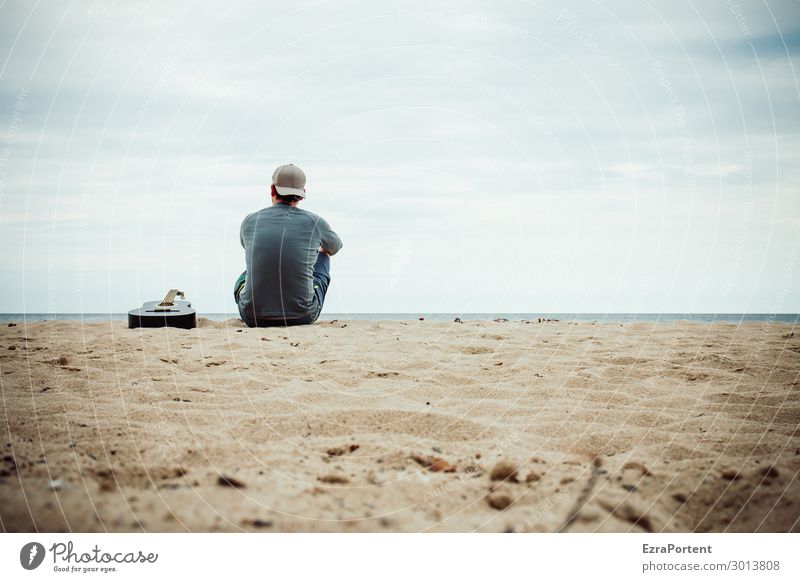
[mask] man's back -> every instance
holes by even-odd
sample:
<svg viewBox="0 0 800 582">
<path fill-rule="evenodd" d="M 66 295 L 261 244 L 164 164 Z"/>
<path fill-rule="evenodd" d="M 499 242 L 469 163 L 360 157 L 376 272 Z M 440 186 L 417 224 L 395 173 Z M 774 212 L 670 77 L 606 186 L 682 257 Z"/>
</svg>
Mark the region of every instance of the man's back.
<svg viewBox="0 0 800 582">
<path fill-rule="evenodd" d="M 287 204 L 274 204 L 246 217 L 241 226 L 241 242 L 245 250 L 247 275 L 244 287 L 239 295 L 240 312 L 254 319 L 280 320 L 285 319 L 300 319 L 315 315 L 314 286 L 314 269 L 320 246 L 330 255 L 336 254 L 343 244 L 324 219 L 310 212 Z"/>
</svg>

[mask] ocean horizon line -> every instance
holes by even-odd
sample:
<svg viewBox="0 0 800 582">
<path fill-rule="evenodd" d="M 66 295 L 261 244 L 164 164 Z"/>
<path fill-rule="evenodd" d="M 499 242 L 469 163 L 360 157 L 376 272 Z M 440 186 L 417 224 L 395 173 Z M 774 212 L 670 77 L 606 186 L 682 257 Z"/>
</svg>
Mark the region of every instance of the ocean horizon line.
<svg viewBox="0 0 800 582">
<path fill-rule="evenodd" d="M 667 323 L 681 321 L 688 321 L 708 323 L 717 322 L 729 322 L 738 323 L 750 321 L 760 322 L 800 323 L 800 313 L 765 313 L 751 312 L 733 313 L 673 312 L 669 313 L 649 312 L 357 312 L 339 313 L 322 313 L 319 322 L 333 319 L 348 320 L 409 320 L 452 321 L 456 319 L 478 321 L 491 321 L 495 320 L 522 321 L 557 320 L 562 321 L 591 321 L 615 323 L 642 322 Z M 128 312 L 39 312 L 17 313 L 0 313 L 0 323 L 10 323 L 20 321 L 38 322 L 55 320 L 60 321 L 74 320 L 87 321 L 125 320 Z M 198 313 L 198 317 L 221 321 L 240 317 L 236 312 L 210 312 Z"/>
</svg>

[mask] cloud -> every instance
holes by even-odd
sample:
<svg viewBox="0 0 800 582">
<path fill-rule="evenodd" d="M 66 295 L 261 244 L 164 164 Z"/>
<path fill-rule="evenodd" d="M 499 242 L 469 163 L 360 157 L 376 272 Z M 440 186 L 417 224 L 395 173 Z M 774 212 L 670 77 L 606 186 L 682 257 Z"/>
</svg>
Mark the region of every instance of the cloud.
<svg viewBox="0 0 800 582">
<path fill-rule="evenodd" d="M 47 310 L 52 298 L 38 292 L 56 273 L 55 305 L 67 312 L 95 303 L 117 312 L 164 292 L 163 285 L 188 279 L 194 300 L 206 311 L 230 310 L 228 286 L 244 265 L 237 230 L 244 215 L 266 204 L 266 184 L 275 166 L 292 160 L 309 176 L 308 208 L 326 217 L 345 239 L 345 250 L 335 260 L 329 311 L 468 310 L 626 311 L 631 309 L 751 311 L 769 309 L 797 257 L 790 253 L 800 218 L 796 66 L 798 5 L 790 1 L 759 8 L 718 2 L 696 6 L 677 4 L 480 2 L 407 3 L 393 7 L 353 0 L 333 3 L 175 2 L 152 10 L 143 5 L 93 0 L 53 8 L 7 1 L 0 12 L 0 147 L 0 267 L 8 274 L 0 291 L 0 311 Z M 781 300 L 787 309 L 800 309 L 796 286 Z M 737 291 L 721 295 L 718 280 Z"/>
</svg>

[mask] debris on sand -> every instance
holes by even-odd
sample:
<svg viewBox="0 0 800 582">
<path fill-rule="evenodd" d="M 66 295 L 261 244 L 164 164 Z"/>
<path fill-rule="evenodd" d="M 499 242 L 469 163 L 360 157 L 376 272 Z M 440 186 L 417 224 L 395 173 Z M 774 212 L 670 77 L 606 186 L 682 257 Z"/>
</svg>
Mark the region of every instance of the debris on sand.
<svg viewBox="0 0 800 582">
<path fill-rule="evenodd" d="M 496 490 L 486 496 L 489 506 L 498 510 L 505 510 L 512 502 L 512 497 L 506 492 Z"/>
<path fill-rule="evenodd" d="M 331 448 L 326 451 L 327 455 L 331 457 L 337 456 L 341 456 L 345 454 L 353 452 L 360 448 L 359 444 L 351 443 L 353 444 L 336 447 Z"/>
<path fill-rule="evenodd" d="M 317 480 L 323 483 L 332 484 L 347 484 L 350 482 L 348 478 L 344 476 L 335 474 L 327 474 L 329 475 L 318 476 Z"/>
<path fill-rule="evenodd" d="M 490 474 L 490 479 L 493 481 L 506 481 L 517 482 L 517 471 L 518 469 L 516 464 L 512 462 L 504 460 L 497 463 L 493 468 Z"/>
<path fill-rule="evenodd" d="M 759 471 L 759 474 L 763 476 L 765 479 L 772 478 L 776 478 L 780 476 L 780 473 L 777 468 L 774 467 L 774 465 L 770 465 L 765 467 Z"/>
<path fill-rule="evenodd" d="M 632 470 L 639 471 L 642 476 L 652 476 L 651 471 L 642 463 L 635 461 L 626 462 L 623 466 L 623 471 L 628 470 Z"/>
<path fill-rule="evenodd" d="M 257 528 L 271 528 L 274 524 L 273 520 L 257 518 L 251 519 L 246 519 L 246 518 L 241 521 L 242 526 L 249 526 Z"/>
<path fill-rule="evenodd" d="M 370 484 L 379 486 L 385 484 L 387 481 L 387 477 L 381 472 L 375 473 L 377 472 L 370 472 L 367 476 L 367 480 Z"/>
<path fill-rule="evenodd" d="M 451 473 L 456 471 L 456 467 L 445 460 L 438 457 L 421 455 L 413 455 L 410 457 L 421 466 L 432 472 L 440 472 Z"/>
<path fill-rule="evenodd" d="M 729 481 L 733 481 L 737 480 L 741 477 L 740 473 L 737 469 L 729 468 L 725 468 L 721 470 L 720 476 L 724 479 Z"/>
<path fill-rule="evenodd" d="M 529 483 L 538 482 L 542 477 L 543 476 L 539 473 L 534 471 L 530 471 L 532 472 L 529 472 L 526 478 L 526 482 Z"/>
<path fill-rule="evenodd" d="M 245 484 L 241 481 L 235 478 L 229 476 L 223 475 L 219 475 L 217 482 L 218 485 L 227 487 L 236 488 L 245 488 Z"/>
</svg>

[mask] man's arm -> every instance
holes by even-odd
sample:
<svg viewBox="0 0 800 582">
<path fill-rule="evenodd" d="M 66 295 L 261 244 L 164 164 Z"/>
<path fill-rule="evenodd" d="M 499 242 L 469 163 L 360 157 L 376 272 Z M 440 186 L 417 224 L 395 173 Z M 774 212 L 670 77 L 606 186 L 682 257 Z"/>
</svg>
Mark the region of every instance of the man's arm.
<svg viewBox="0 0 800 582">
<path fill-rule="evenodd" d="M 321 251 L 331 256 L 337 253 L 342 247 L 342 242 L 338 235 L 334 232 L 325 220 L 320 218 L 317 224 L 320 234 L 320 245 Z"/>
<path fill-rule="evenodd" d="M 245 226 L 247 224 L 248 220 L 252 215 L 253 214 L 248 214 L 244 219 L 240 227 L 240 242 L 242 247 L 246 249 L 245 240 L 244 238 Z"/>
</svg>

